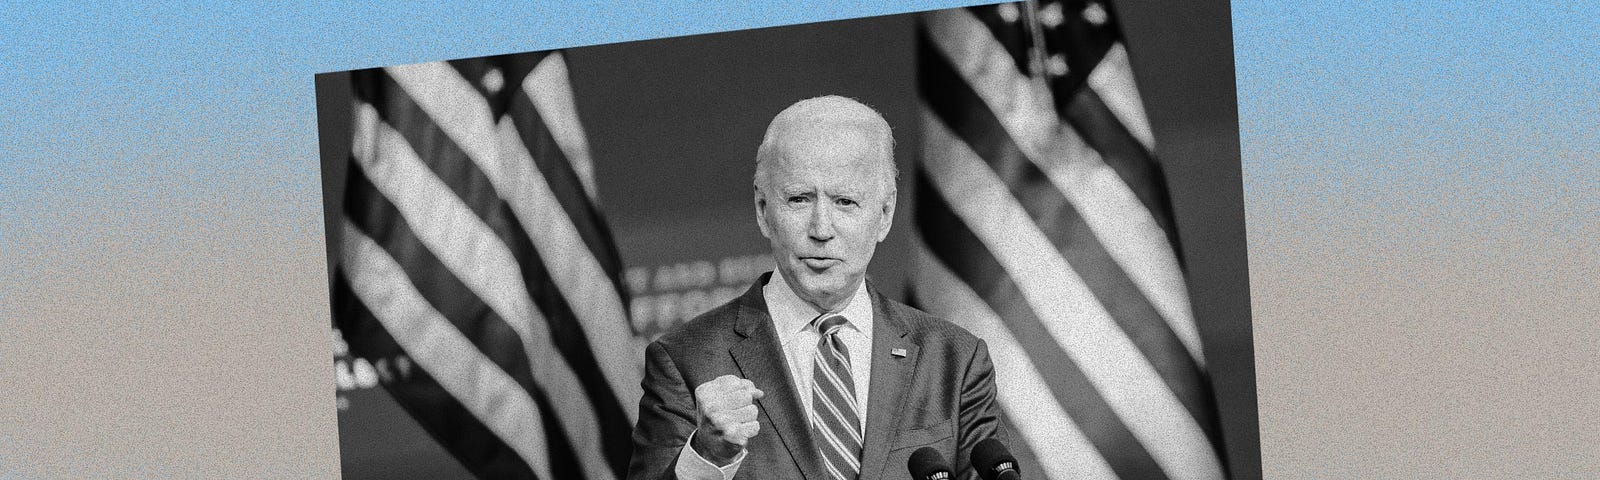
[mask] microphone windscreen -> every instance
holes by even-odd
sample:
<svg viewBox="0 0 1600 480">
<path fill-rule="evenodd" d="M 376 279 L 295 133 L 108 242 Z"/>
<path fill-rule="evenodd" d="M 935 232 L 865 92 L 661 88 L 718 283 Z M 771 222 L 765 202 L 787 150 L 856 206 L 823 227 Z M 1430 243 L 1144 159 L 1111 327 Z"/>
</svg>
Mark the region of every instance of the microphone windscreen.
<svg viewBox="0 0 1600 480">
<path fill-rule="evenodd" d="M 1004 444 L 995 438 L 989 438 L 979 442 L 972 450 L 971 457 L 973 466 L 983 480 L 993 480 L 1000 477 L 1000 473 L 1008 471 L 1015 472 L 1019 470 L 1015 459 Z"/>
<path fill-rule="evenodd" d="M 931 447 L 922 447 L 912 453 L 908 461 L 908 468 L 913 478 L 917 480 L 941 480 L 951 478 L 951 467 L 937 450 Z"/>
</svg>

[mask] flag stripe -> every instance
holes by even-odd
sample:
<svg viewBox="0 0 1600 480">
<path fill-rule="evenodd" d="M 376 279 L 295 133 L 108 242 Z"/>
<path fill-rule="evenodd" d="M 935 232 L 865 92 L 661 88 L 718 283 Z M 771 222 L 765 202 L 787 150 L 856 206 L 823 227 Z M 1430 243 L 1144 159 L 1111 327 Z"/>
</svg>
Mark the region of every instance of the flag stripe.
<svg viewBox="0 0 1600 480">
<path fill-rule="evenodd" d="M 1155 143 L 1149 122 L 1144 110 L 1142 101 L 1131 72 L 1131 65 L 1125 45 L 1121 42 L 1117 42 L 1103 55 L 1100 62 L 1090 74 L 1087 80 L 1088 85 L 1098 93 L 1123 126 L 1136 138 L 1146 151 L 1155 152 Z"/>
<path fill-rule="evenodd" d="M 433 378 L 426 368 L 413 365 L 410 376 L 399 382 L 386 382 L 382 384 L 400 406 L 449 452 L 462 466 L 479 478 L 504 478 L 513 479 L 534 478 L 534 472 L 521 457 Z M 352 356 L 368 358 L 389 358 L 406 353 L 351 291 L 345 276 L 336 270 L 331 302 L 335 311 L 334 320 L 348 343 Z"/>
<path fill-rule="evenodd" d="M 377 87 L 396 93 L 386 97 L 379 115 L 390 121 L 411 146 L 424 145 L 428 149 L 417 156 L 506 243 L 519 265 L 530 297 L 545 315 L 556 348 L 571 367 L 589 401 L 602 418 L 623 418 L 627 412 L 607 381 L 578 317 L 552 281 L 548 268 L 523 227 L 488 177 L 410 97 L 403 94 L 394 80 L 385 78 Z M 630 449 L 629 428 L 627 422 L 599 422 L 597 435 L 610 470 L 619 476 L 624 472 Z M 595 215 L 586 196 L 580 192 L 559 202 L 581 202 L 579 209 Z M 541 167 L 558 172 L 563 161 L 558 152 L 541 162 Z M 591 249 L 612 244 L 601 223 L 602 234 L 589 239 Z M 615 248 L 606 248 L 610 253 L 596 256 L 611 259 L 613 269 L 617 269 Z M 570 178 L 565 182 L 554 182 L 576 192 L 575 179 Z M 610 272 L 613 288 L 621 288 L 615 272 Z M 514 98 L 523 98 L 524 110 L 533 108 L 520 93 Z M 596 220 L 586 215 L 568 218 Z M 371 93 L 362 96 L 363 100 L 373 101 Z M 542 145 L 553 145 L 546 136 Z M 585 214 L 568 209 L 568 213 Z M 578 221 L 580 225 L 596 223 Z"/>
<path fill-rule="evenodd" d="M 1072 478 L 1064 475 L 1055 473 L 1045 469 L 1045 463 L 1041 462 L 1031 446 L 1026 442 L 1013 442 L 1006 444 L 1021 469 L 1029 471 L 1034 478 Z M 1018 432 L 1017 422 L 1012 420 L 1010 411 L 1000 415 L 1001 427 L 1010 432 Z M 1045 471 L 1043 475 L 1032 474 L 1032 472 Z"/>
<path fill-rule="evenodd" d="M 550 478 L 549 457 L 542 420 L 531 396 L 488 359 L 447 320 L 431 307 L 412 286 L 401 267 L 378 245 L 347 220 L 343 225 L 343 268 L 355 297 L 372 311 L 373 315 L 419 366 L 433 373 L 436 380 L 501 439 L 507 442 L 540 478 Z"/>
<path fill-rule="evenodd" d="M 598 202 L 593 163 L 587 139 L 583 131 L 569 79 L 570 75 L 562 53 L 555 53 L 538 64 L 523 83 L 523 90 L 530 98 L 538 111 L 547 113 L 545 124 L 560 147 L 591 200 Z"/>
<path fill-rule="evenodd" d="M 420 366 L 426 362 L 446 392 L 435 403 L 448 407 L 452 399 L 480 418 L 485 429 L 524 459 L 522 472 L 473 469 L 480 476 L 611 479 L 623 476 L 630 452 L 629 430 L 636 413 L 618 400 L 638 396 L 642 357 L 609 353 L 637 351 L 624 306 L 620 259 L 595 204 L 592 167 L 560 53 L 541 53 L 408 65 L 355 73 L 356 110 L 345 229 L 344 266 L 358 268 L 348 282 L 358 305 L 373 307 L 365 326 L 389 333 Z M 452 439 L 434 435 L 449 450 L 475 449 L 484 439 Z M 420 418 L 430 414 L 420 402 L 408 412 Z M 375 240 L 360 228 L 385 228 Z M 507 367 L 476 364 L 493 356 Z"/>
<path fill-rule="evenodd" d="M 944 10 L 930 13 L 930 18 L 919 31 L 918 61 L 919 65 L 919 91 L 922 96 L 941 95 L 945 92 L 926 90 L 930 85 L 922 79 L 923 68 L 938 68 L 956 72 L 954 80 L 970 84 L 961 88 L 974 92 L 1005 125 L 1021 150 L 1036 161 L 1048 157 L 1045 153 L 1053 150 L 1060 134 L 1060 119 L 1052 107 L 1052 95 L 1042 82 L 1031 80 L 1008 59 L 1004 48 L 977 19 L 965 10 Z M 947 66 L 924 66 L 929 62 L 941 62 Z"/>
<path fill-rule="evenodd" d="M 498 76 L 494 79 L 496 83 L 492 91 L 487 80 L 466 82 L 483 97 L 491 100 L 489 104 L 497 109 L 493 112 L 496 117 L 505 113 L 504 108 L 508 104 L 506 100 L 516 87 L 513 80 L 523 78 L 541 62 L 558 53 L 546 51 L 518 54 L 451 60 L 444 63 L 458 72 L 460 76 L 466 79 L 485 79 L 491 71 L 495 71 Z"/>
<path fill-rule="evenodd" d="M 573 223 L 556 200 L 548 182 L 539 174 L 527 149 L 521 145 L 513 128 L 504 122 L 497 126 L 493 121 L 488 103 L 453 68 L 435 63 L 386 68 L 395 80 L 485 174 L 522 223 L 539 252 L 547 258 L 559 258 L 563 261 L 548 264 L 551 276 L 584 327 L 583 331 L 597 351 L 636 350 L 621 298 L 592 253 L 586 249 Z M 604 372 L 606 380 L 618 398 L 636 398 L 642 394 L 638 380 L 643 360 L 641 356 L 598 355 L 596 359 Z M 625 407 L 630 425 L 638 412 Z M 486 135 L 482 132 L 499 132 L 495 135 Z"/>
<path fill-rule="evenodd" d="M 1097 394 L 1141 451 L 1145 471 L 1129 472 L 1125 449 L 1103 448 L 1106 433 L 1090 420 L 1066 412 L 1081 429 L 1044 432 L 1031 422 L 1017 426 L 1043 463 L 1045 474 L 1059 478 L 1143 478 L 1158 475 L 1176 479 L 1215 479 L 1225 476 L 1205 362 L 1179 262 L 1169 200 L 1144 114 L 1110 5 L 1094 0 L 1042 0 L 926 13 L 919 34 L 919 90 L 924 100 L 921 184 L 931 187 L 951 226 L 918 224 L 929 252 L 917 259 L 925 271 L 915 283 L 943 315 L 961 314 L 976 334 L 1003 339 L 995 351 L 1045 365 L 1072 364 L 1092 396 Z M 1053 390 L 1061 374 L 1052 368 L 1048 378 L 1029 383 L 1030 375 L 1013 375 L 999 394 L 1003 408 L 1055 407 L 1068 410 L 1067 399 L 1086 393 Z M 973 284 L 970 262 L 985 262 L 987 278 Z M 1036 418 L 1040 412 L 1025 409 L 1024 418 Z M 1081 468 L 1098 460 L 1098 469 Z"/>
<path fill-rule="evenodd" d="M 352 163 L 346 191 L 349 196 L 345 219 L 365 234 L 392 257 L 403 260 L 398 265 L 420 297 L 471 341 L 475 347 L 526 390 L 531 391 L 536 388 L 527 355 L 514 328 L 467 287 L 415 236 L 406 220 L 390 202 L 368 180 L 359 164 Z"/>
<path fill-rule="evenodd" d="M 595 400 L 602 419 L 629 419 L 631 410 L 616 394 L 630 392 L 638 383 L 630 381 L 642 370 L 626 361 L 613 362 L 611 375 L 606 375 L 598 356 L 615 358 L 619 347 L 628 347 L 634 340 L 623 307 L 628 304 L 629 292 L 623 285 L 622 263 L 611 232 L 598 206 L 592 162 L 573 99 L 563 52 L 555 52 L 542 57 L 520 55 L 509 57 L 534 66 L 527 74 L 514 77 L 524 79 L 519 88 L 512 88 L 508 114 L 525 142 L 512 149 L 517 155 L 526 147 L 587 247 L 587 252 L 609 281 L 616 300 L 615 317 L 580 317 L 567 307 L 552 328 L 561 333 L 563 351 L 572 350 L 601 373 L 581 375 L 586 392 Z M 631 452 L 631 421 L 603 421 L 600 435 L 604 442 L 605 453 L 616 475 L 624 477 Z M 545 289 L 552 301 L 563 299 L 555 288 Z M 546 155 L 531 153 L 534 139 Z M 614 384 L 626 385 L 628 389 L 612 390 Z M 547 277 L 541 280 L 553 288 L 553 279 Z M 588 284 L 598 283 L 597 279 L 590 278 Z M 606 340 L 594 343 L 590 338 Z"/>
<path fill-rule="evenodd" d="M 914 250 L 919 267 L 914 287 L 927 292 L 939 292 L 929 296 L 931 311 L 940 311 L 984 340 L 989 346 L 996 371 L 997 398 L 1004 412 L 1003 422 L 1014 418 L 1026 420 L 1009 424 L 1006 431 L 1020 436 L 1022 441 L 1009 444 L 1022 461 L 1020 447 L 1024 450 L 1035 449 L 1049 453 L 1026 464 L 1036 465 L 1051 478 L 1108 478 L 1115 474 L 1106 459 L 1122 455 L 1123 451 L 1103 452 L 1091 442 L 1080 423 L 1101 423 L 1097 428 L 1104 429 L 1121 424 L 1120 420 L 1110 414 L 1073 418 L 1062 405 L 1063 401 L 1092 402 L 1099 399 L 1098 393 L 1091 389 L 1075 391 L 1069 396 L 1058 396 L 1051 391 L 1043 372 L 1057 373 L 1058 365 L 1075 365 L 1043 362 L 1033 359 L 995 310 L 963 280 L 956 276 L 920 237 L 931 236 L 929 231 L 921 231 Z M 1148 454 L 1141 445 L 1127 451 L 1132 459 L 1119 461 L 1136 463 L 1142 458 L 1148 461 Z"/>
<path fill-rule="evenodd" d="M 397 263 L 419 296 L 436 310 L 441 318 L 451 323 L 487 358 L 503 370 L 535 400 L 545 426 L 550 428 L 545 434 L 551 450 L 563 458 L 593 457 L 593 453 L 579 453 L 565 433 L 576 430 L 565 426 L 574 422 L 557 420 L 556 405 L 541 384 L 535 382 L 529 363 L 538 359 L 526 356 L 519 336 L 505 320 L 462 283 L 414 234 L 406 220 L 379 190 L 370 183 L 358 163 L 352 163 L 347 191 L 351 198 L 346 216 L 351 225 L 360 230 L 392 257 L 405 260 Z M 578 416 L 575 427 L 591 429 L 577 432 L 580 439 L 592 440 L 593 422 Z M 551 467 L 560 478 L 585 478 L 581 477 L 561 477 L 559 471 L 583 471 L 575 462 L 557 462 Z M 571 403 L 576 398 L 563 398 Z"/>
<path fill-rule="evenodd" d="M 621 263 L 613 237 L 602 216 L 583 189 L 583 184 L 549 129 L 545 121 L 525 91 L 519 90 L 512 95 L 508 115 L 542 175 L 546 180 L 557 202 L 571 219 L 578 234 L 612 283 L 618 295 L 626 303 L 627 291 L 621 281 Z"/>
<path fill-rule="evenodd" d="M 1215 469 L 1215 458 L 1202 429 L 1153 366 L 1100 303 L 1083 279 L 1066 261 L 986 163 L 961 142 L 955 140 L 938 120 L 924 113 L 925 170 L 962 221 L 988 246 L 1023 292 L 1028 301 L 1058 343 L 1062 344 L 1114 409 L 1170 477 L 1185 478 L 1180 472 L 1204 473 Z"/>
<path fill-rule="evenodd" d="M 1094 150 L 1098 151 L 1103 161 L 1119 175 L 1155 219 L 1176 251 L 1178 239 L 1173 220 L 1167 186 L 1159 164 L 1107 106 L 1092 88 L 1078 89 L 1067 104 L 1065 119 Z"/>
<path fill-rule="evenodd" d="M 557 405 L 545 388 L 539 387 L 530 392 L 539 407 L 540 414 L 546 427 L 546 434 L 551 458 L 578 459 L 578 461 L 552 461 L 550 467 L 552 479 L 614 478 L 607 469 L 610 466 L 594 461 L 595 452 L 592 445 L 584 445 L 582 450 L 575 446 L 567 433 L 574 430 L 553 406 Z M 595 469 L 594 473 L 586 473 L 586 469 Z M 578 428 L 589 428 L 588 422 Z M 587 441 L 585 437 L 578 437 Z"/>
<path fill-rule="evenodd" d="M 1034 81 L 1018 72 L 990 31 L 966 10 L 946 10 L 929 13 L 925 34 L 960 74 L 995 115 L 1026 157 L 1040 167 L 1057 189 L 1075 205 L 1092 231 L 1103 240 L 1102 244 L 1157 309 L 1198 364 L 1204 366 L 1204 357 L 1176 256 L 1159 225 L 1121 178 L 1102 162 L 1099 155 L 1061 121 L 1053 106 L 1052 94 L 1041 81 Z"/>
<path fill-rule="evenodd" d="M 584 243 L 595 256 L 621 296 L 626 299 L 626 290 L 620 282 L 620 260 L 610 232 L 589 193 L 591 180 L 585 180 L 566 152 L 576 151 L 586 158 L 587 148 L 578 126 L 557 120 L 564 111 L 575 118 L 576 112 L 555 92 L 568 90 L 562 85 L 545 85 L 541 83 L 561 82 L 565 77 L 564 63 L 559 54 L 540 55 L 531 61 L 522 55 L 451 61 L 447 64 L 465 78 L 481 78 L 490 69 L 500 69 L 502 78 L 527 78 L 523 85 L 506 85 L 496 92 L 492 92 L 481 82 L 463 81 L 485 98 L 497 100 L 488 102 L 489 108 L 500 107 L 506 111 L 492 111 L 494 115 L 508 115 L 513 119 L 523 143 L 563 209 L 575 225 Z M 560 110 L 556 116 L 548 118 L 541 113 L 537 102 Z M 562 135 L 558 137 L 550 125 L 560 125 Z M 536 102 L 533 97 L 536 93 L 546 99 Z M 530 76 L 536 69 L 541 76 Z"/>
<path fill-rule="evenodd" d="M 521 234 L 507 231 L 503 211 L 505 207 L 493 185 L 477 166 L 470 161 L 465 154 L 409 96 L 405 94 L 391 78 L 380 71 L 357 72 L 356 99 L 370 107 L 357 106 L 357 110 L 370 108 L 386 124 L 399 133 L 414 152 L 416 157 L 475 214 L 489 223 L 497 235 L 509 245 L 520 243 L 512 237 Z"/>
<path fill-rule="evenodd" d="M 1124 478 L 1166 478 L 1150 454 L 1124 424 L 1070 355 L 1057 343 L 1002 266 L 988 249 L 953 212 L 925 175 L 920 171 L 917 176 L 917 195 L 916 223 L 921 231 L 938 233 L 925 236 L 926 244 L 933 255 L 993 310 L 1035 369 L 1053 373 L 1040 378 L 1061 407 L 1081 428 L 1112 469 Z"/>
<path fill-rule="evenodd" d="M 642 394 L 639 380 L 643 367 L 643 355 L 614 355 L 609 352 L 625 351 L 636 352 L 642 349 L 642 340 L 634 337 L 614 280 L 608 280 L 592 253 L 583 247 L 569 219 L 559 213 L 545 181 L 532 169 L 529 154 L 514 138 L 514 128 L 507 122 L 501 124 L 499 134 L 505 143 L 502 169 L 494 170 L 491 176 L 500 178 L 495 182 L 518 185 L 507 199 L 535 242 L 536 249 L 547 257 L 563 260 L 549 265 L 552 280 L 573 310 L 609 386 L 616 398 L 639 398 Z M 634 406 L 623 405 L 624 424 L 632 425 L 637 413 Z"/>
<path fill-rule="evenodd" d="M 1210 407 L 1206 401 L 1202 372 L 1177 336 L 1138 288 L 1104 248 L 1076 209 L 1035 164 L 1027 159 L 987 106 L 937 52 L 926 51 L 919 72 L 922 91 L 940 93 L 926 96 L 925 103 L 961 141 L 992 169 L 1054 247 L 1080 276 L 1106 311 L 1146 357 L 1190 413 L 1203 425 L 1210 425 Z M 927 155 L 940 155 L 954 146 L 934 146 Z M 924 134 L 932 143 L 943 140 L 929 127 Z"/>
<path fill-rule="evenodd" d="M 926 51 L 919 78 L 924 92 L 941 92 L 925 100 L 926 104 L 953 129 L 958 137 L 995 171 L 1033 220 L 1062 254 L 1075 271 L 1089 280 L 1088 285 L 1096 297 L 1157 368 L 1196 418 L 1205 419 L 1210 408 L 1202 400 L 1210 397 L 1190 389 L 1197 384 L 1203 385 L 1200 368 L 1188 354 L 1187 348 L 1138 287 L 1114 260 L 1077 210 L 1036 165 L 1030 162 L 987 106 L 939 54 Z M 945 150 L 932 148 L 933 153 Z"/>
<path fill-rule="evenodd" d="M 1030 58 L 1029 48 L 1034 42 L 1028 29 L 1010 27 L 1013 23 L 1022 19 L 1021 4 L 1012 4 L 1008 7 L 998 5 L 992 6 L 982 6 L 966 7 L 965 12 L 980 22 L 987 28 L 989 33 L 999 44 L 1005 53 L 1013 62 L 1017 70 L 1021 72 L 1030 72 Z M 1018 15 L 1013 19 L 1009 21 L 1000 14 L 1000 8 L 1011 8 Z"/>
<path fill-rule="evenodd" d="M 406 394 L 401 404 L 412 417 L 417 419 L 431 435 L 465 466 L 482 478 L 532 478 L 533 472 L 505 444 L 438 385 L 432 377 L 416 373 L 424 369 L 415 366 L 413 375 L 401 382 L 388 382 L 384 386 L 400 400 Z M 566 436 L 561 434 L 560 421 L 550 407 L 551 401 L 541 387 L 522 385 L 533 398 L 543 424 L 556 427 L 546 432 L 545 436 L 551 456 L 558 458 L 575 458 L 576 452 Z M 554 462 L 549 466 L 551 478 L 586 478 L 578 462 Z M 376 319 L 359 301 L 352 298 L 349 302 L 353 308 L 343 313 L 358 321 L 377 323 Z M 392 345 L 394 341 L 380 328 L 373 328 L 374 333 L 380 333 Z M 404 352 L 395 344 L 390 355 Z M 383 342 L 372 338 L 359 338 L 364 342 Z M 483 349 L 482 337 L 473 342 Z M 501 334 L 504 338 L 515 339 L 512 335 Z"/>
<path fill-rule="evenodd" d="M 376 119 L 378 115 L 372 106 L 362 104 L 357 107 L 358 124 L 376 125 L 358 130 L 371 133 L 373 140 L 354 142 L 356 172 L 362 172 L 381 194 L 394 204 L 395 213 L 414 220 L 410 224 L 417 239 L 437 256 L 446 269 L 433 274 L 458 279 L 464 288 L 450 294 L 472 293 L 508 323 L 523 342 L 532 368 L 534 382 L 555 392 L 553 408 L 564 419 L 565 433 L 583 447 L 575 458 L 586 464 L 585 471 L 611 473 L 597 478 L 611 478 L 616 468 L 597 451 L 603 446 L 592 398 L 582 393 L 580 379 L 554 347 L 548 321 L 534 305 L 512 252 L 419 158 L 399 133 Z"/>
<path fill-rule="evenodd" d="M 477 215 L 509 248 L 519 265 L 529 295 L 548 320 L 554 345 L 572 368 L 595 410 L 607 417 L 625 416 L 626 410 L 608 384 L 586 336 L 572 308 L 554 285 L 545 262 L 528 237 L 526 230 L 486 176 L 410 97 L 402 93 L 392 79 L 372 78 L 365 88 L 358 88 L 358 98 L 371 104 L 381 98 L 384 109 L 376 109 L 380 117 L 388 121 L 414 149 L 417 145 L 427 146 L 417 157 Z M 601 436 L 608 461 L 619 476 L 625 467 L 629 450 L 628 425 L 623 422 L 603 422 Z M 385 97 L 376 92 L 395 92 Z"/>
</svg>

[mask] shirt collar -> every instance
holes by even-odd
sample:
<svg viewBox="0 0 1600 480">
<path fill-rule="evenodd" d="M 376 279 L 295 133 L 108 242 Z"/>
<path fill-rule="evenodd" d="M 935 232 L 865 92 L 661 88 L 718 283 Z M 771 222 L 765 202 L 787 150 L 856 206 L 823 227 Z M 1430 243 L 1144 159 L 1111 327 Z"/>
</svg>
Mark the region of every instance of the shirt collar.
<svg viewBox="0 0 1600 480">
<path fill-rule="evenodd" d="M 781 343 L 787 344 L 795 336 L 791 334 L 808 329 L 809 325 L 820 313 L 811 305 L 798 297 L 780 272 L 774 271 L 763 292 L 767 299 L 769 312 L 780 335 Z M 863 281 L 859 285 L 842 310 L 837 313 L 844 316 L 849 322 L 846 328 L 852 328 L 870 337 L 873 323 L 873 310 L 870 297 Z"/>
</svg>

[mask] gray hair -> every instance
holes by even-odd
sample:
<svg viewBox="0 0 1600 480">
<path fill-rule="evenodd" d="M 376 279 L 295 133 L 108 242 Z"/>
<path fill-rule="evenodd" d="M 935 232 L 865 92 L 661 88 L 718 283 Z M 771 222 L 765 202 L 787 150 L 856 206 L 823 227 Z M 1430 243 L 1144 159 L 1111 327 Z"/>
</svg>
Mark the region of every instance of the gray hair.
<svg viewBox="0 0 1600 480">
<path fill-rule="evenodd" d="M 761 189 L 761 183 L 765 176 L 765 167 L 776 153 L 778 138 L 799 128 L 823 125 L 832 125 L 861 131 L 871 138 L 878 139 L 882 149 L 880 158 L 887 170 L 885 193 L 892 198 L 897 190 L 899 172 L 894 160 L 894 141 L 890 126 L 880 113 L 855 99 L 834 95 L 829 95 L 802 100 L 793 104 L 776 115 L 769 125 L 756 154 L 756 166 L 753 181 L 757 189 Z"/>
</svg>

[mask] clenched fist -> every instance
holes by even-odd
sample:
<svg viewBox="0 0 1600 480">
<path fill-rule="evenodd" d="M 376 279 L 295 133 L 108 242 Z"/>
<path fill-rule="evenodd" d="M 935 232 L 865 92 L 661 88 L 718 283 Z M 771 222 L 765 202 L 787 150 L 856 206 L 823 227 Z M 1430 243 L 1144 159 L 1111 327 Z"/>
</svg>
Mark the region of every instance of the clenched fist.
<svg viewBox="0 0 1600 480">
<path fill-rule="evenodd" d="M 751 381 L 731 375 L 724 375 L 695 387 L 695 397 L 698 407 L 697 415 L 698 429 L 691 441 L 694 450 L 707 460 L 718 466 L 727 465 L 744 449 L 747 441 L 759 432 L 758 411 L 754 401 L 763 397 L 764 392 L 756 388 Z"/>
</svg>

